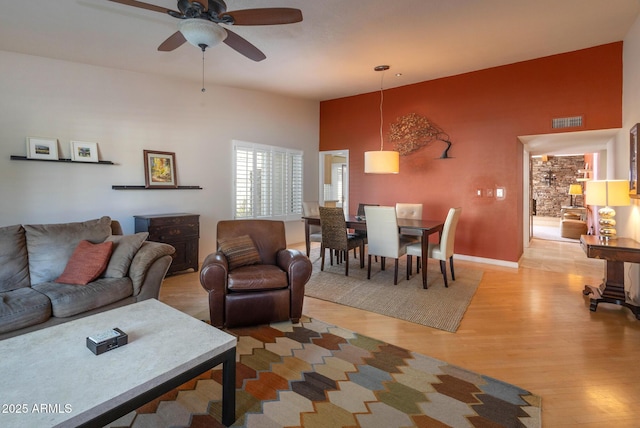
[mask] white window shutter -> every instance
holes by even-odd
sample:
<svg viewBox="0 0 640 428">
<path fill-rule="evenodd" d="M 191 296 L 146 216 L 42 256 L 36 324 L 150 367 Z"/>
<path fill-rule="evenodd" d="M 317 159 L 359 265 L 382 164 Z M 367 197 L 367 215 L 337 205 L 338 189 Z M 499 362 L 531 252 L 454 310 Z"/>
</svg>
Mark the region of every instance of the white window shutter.
<svg viewBox="0 0 640 428">
<path fill-rule="evenodd" d="M 284 148 L 234 141 L 234 199 L 235 218 L 261 218 L 285 220 L 294 220 L 299 219 L 302 213 L 303 163 L 303 152 Z"/>
</svg>

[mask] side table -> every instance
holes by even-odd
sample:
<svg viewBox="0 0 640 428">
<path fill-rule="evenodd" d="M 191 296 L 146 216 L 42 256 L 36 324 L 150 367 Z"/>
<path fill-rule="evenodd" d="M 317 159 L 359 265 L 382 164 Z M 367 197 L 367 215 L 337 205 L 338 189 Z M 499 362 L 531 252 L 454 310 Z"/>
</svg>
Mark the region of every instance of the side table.
<svg viewBox="0 0 640 428">
<path fill-rule="evenodd" d="M 626 301 L 624 285 L 624 262 L 640 263 L 640 243 L 630 238 L 620 238 L 609 240 L 601 240 L 599 236 L 589 235 L 582 235 L 580 239 L 581 247 L 589 258 L 605 259 L 604 281 L 599 287 L 587 285 L 583 291 L 584 295 L 592 294 L 590 301 L 590 310 L 595 312 L 599 302 L 611 303 L 627 307 L 632 311 L 636 318 L 640 320 L 640 307 Z"/>
<path fill-rule="evenodd" d="M 173 246 L 176 250 L 173 261 L 167 273 L 169 275 L 179 271 L 183 271 L 192 268 L 197 273 L 199 266 L 198 252 L 199 246 L 199 215 L 188 213 L 177 213 L 173 214 L 139 215 L 134 216 L 135 222 L 135 232 L 149 232 L 148 240 L 165 243 Z"/>
</svg>

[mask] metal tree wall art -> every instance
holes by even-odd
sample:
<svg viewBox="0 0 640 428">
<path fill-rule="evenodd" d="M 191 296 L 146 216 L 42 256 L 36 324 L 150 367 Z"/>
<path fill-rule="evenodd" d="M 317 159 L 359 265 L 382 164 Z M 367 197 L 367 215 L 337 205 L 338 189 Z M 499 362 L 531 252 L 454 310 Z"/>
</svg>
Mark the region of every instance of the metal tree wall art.
<svg viewBox="0 0 640 428">
<path fill-rule="evenodd" d="M 448 152 L 452 144 L 448 134 L 431 122 L 425 117 L 415 113 L 411 113 L 401 117 L 394 123 L 390 125 L 390 130 L 389 141 L 394 143 L 396 149 L 402 157 L 408 155 L 416 151 L 434 141 L 441 141 L 448 145 L 439 158 L 449 158 Z"/>
</svg>

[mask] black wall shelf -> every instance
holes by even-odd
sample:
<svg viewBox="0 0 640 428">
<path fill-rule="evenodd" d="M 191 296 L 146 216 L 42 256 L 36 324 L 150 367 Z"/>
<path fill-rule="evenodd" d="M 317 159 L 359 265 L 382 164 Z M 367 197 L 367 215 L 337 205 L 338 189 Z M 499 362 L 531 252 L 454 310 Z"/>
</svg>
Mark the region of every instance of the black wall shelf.
<svg viewBox="0 0 640 428">
<path fill-rule="evenodd" d="M 168 188 L 164 187 L 147 187 L 143 185 L 112 185 L 112 190 L 202 190 L 203 188 L 199 186 L 181 186 Z"/>
<path fill-rule="evenodd" d="M 88 162 L 74 161 L 70 159 L 65 158 L 61 159 L 40 159 L 28 158 L 25 156 L 21 156 L 11 155 L 10 159 L 20 161 L 27 161 L 50 162 L 66 163 L 79 164 L 85 164 L 112 165 L 116 165 L 111 161 L 102 160 L 97 162 Z"/>
</svg>

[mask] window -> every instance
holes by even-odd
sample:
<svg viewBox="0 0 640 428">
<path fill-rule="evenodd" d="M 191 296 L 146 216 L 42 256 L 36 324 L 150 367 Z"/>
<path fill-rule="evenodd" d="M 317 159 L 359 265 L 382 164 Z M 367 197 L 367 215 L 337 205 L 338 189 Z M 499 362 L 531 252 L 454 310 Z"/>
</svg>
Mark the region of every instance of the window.
<svg viewBox="0 0 640 428">
<path fill-rule="evenodd" d="M 302 212 L 302 176 L 303 155 L 302 151 L 238 141 L 233 141 L 234 171 L 234 219 L 258 218 L 273 219 L 286 221 L 300 219 Z"/>
</svg>

